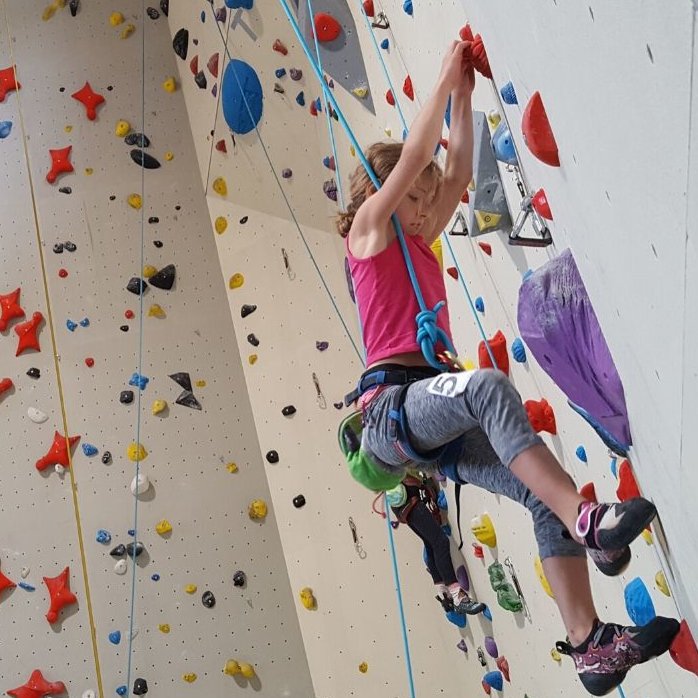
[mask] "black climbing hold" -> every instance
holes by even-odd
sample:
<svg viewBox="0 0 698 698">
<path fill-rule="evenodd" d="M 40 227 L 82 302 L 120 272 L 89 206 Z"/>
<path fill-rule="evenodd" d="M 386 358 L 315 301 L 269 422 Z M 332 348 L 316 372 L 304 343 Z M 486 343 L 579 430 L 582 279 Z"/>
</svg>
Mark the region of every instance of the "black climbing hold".
<svg viewBox="0 0 698 698">
<path fill-rule="evenodd" d="M 142 542 L 138 541 L 139 542 L 132 542 L 128 543 L 125 547 L 126 554 L 133 559 L 141 555 L 145 548 Z"/>
<path fill-rule="evenodd" d="M 147 287 L 147 283 L 143 280 L 137 277 L 132 277 L 126 286 L 127 290 L 136 295 L 140 295 L 144 292 Z"/>
<path fill-rule="evenodd" d="M 175 206 L 175 210 L 180 211 L 182 207 L 180 207 L 182 206 L 178 204 L 176 205 Z"/>
<path fill-rule="evenodd" d="M 134 682 L 133 689 L 133 695 L 144 695 L 148 692 L 148 688 L 147 681 L 142 678 L 136 678 Z"/>
<path fill-rule="evenodd" d="M 130 155 L 132 159 L 136 164 L 140 165 L 146 169 L 156 169 L 161 167 L 160 162 L 156 158 L 141 150 L 137 149 L 130 150 Z"/>
<path fill-rule="evenodd" d="M 109 199 L 110 201 L 114 201 L 116 198 L 116 196 L 114 195 L 110 195 Z"/>
<path fill-rule="evenodd" d="M 68 186 L 64 186 L 59 188 L 59 192 L 65 194 L 71 194 L 72 192 L 72 188 Z"/>
<path fill-rule="evenodd" d="M 301 80 L 302 78 L 302 70 L 294 68 L 290 68 L 290 76 L 292 80 L 297 81 Z"/>
<path fill-rule="evenodd" d="M 74 18 L 77 14 L 79 7 L 79 0 L 70 0 L 69 5 L 70 13 Z"/>
<path fill-rule="evenodd" d="M 165 16 L 167 17 L 169 14 L 169 0 L 160 0 L 160 9 Z"/>
<path fill-rule="evenodd" d="M 159 18 L 160 17 L 160 13 L 159 12 L 156 8 L 152 7 L 148 7 L 146 11 L 150 19 L 155 20 Z"/>
<path fill-rule="evenodd" d="M 316 349 L 319 351 L 325 351 L 329 346 L 329 342 L 325 341 L 316 341 Z"/>
<path fill-rule="evenodd" d="M 257 306 L 255 305 L 244 304 L 241 308 L 241 317 L 244 318 L 253 313 L 257 308 Z"/>
<path fill-rule="evenodd" d="M 182 388 L 187 391 L 192 391 L 192 385 L 191 381 L 190 374 L 185 372 L 178 372 L 180 373 L 170 374 L 169 377 L 177 383 Z"/>
<path fill-rule="evenodd" d="M 234 573 L 233 578 L 233 582 L 234 586 L 239 587 L 243 587 L 246 583 L 246 576 L 244 572 L 239 570 Z"/>
<path fill-rule="evenodd" d="M 203 410 L 201 405 L 194 395 L 193 392 L 185 390 L 178 397 L 175 402 L 183 406 L 188 407 L 192 409 Z"/>
<path fill-rule="evenodd" d="M 256 347 L 259 346 L 260 343 L 257 337 L 252 333 L 247 335 L 247 341 L 252 345 Z"/>
<path fill-rule="evenodd" d="M 240 224 L 244 224 L 247 223 L 249 217 L 247 216 L 245 216 L 241 218 L 239 222 Z"/>
<path fill-rule="evenodd" d="M 304 506 L 306 502 L 304 495 L 301 494 L 294 497 L 292 501 L 295 508 L 300 508 Z"/>
<path fill-rule="evenodd" d="M 127 325 L 123 325 L 119 327 L 122 332 L 128 332 L 129 330 L 129 326 Z"/>
<path fill-rule="evenodd" d="M 344 406 L 342 401 L 338 402 L 333 403 L 335 409 L 340 410 L 344 407 L 342 406 Z"/>
<path fill-rule="evenodd" d="M 131 404 L 134 399 L 134 392 L 130 390 L 125 390 L 120 392 L 120 402 L 123 404 Z"/>
<path fill-rule="evenodd" d="M 281 94 L 285 94 L 285 89 L 278 83 L 274 83 L 274 92 Z"/>
<path fill-rule="evenodd" d="M 274 464 L 279 462 L 279 454 L 274 450 L 270 450 L 266 455 L 266 460 L 270 463 Z"/>
<path fill-rule="evenodd" d="M 63 253 L 64 249 L 64 247 L 62 243 L 55 243 L 53 247 L 53 252 L 57 254 L 59 254 Z"/>
<path fill-rule="evenodd" d="M 132 146 L 137 146 L 140 148 L 147 148 L 151 145 L 149 138 L 145 134 L 136 132 L 132 132 L 125 136 L 124 140 L 127 145 Z"/>
<path fill-rule="evenodd" d="M 188 51 L 189 33 L 186 28 L 181 28 L 176 33 L 173 39 L 173 47 L 175 52 L 182 60 L 186 60 Z"/>
<path fill-rule="evenodd" d="M 64 243 L 64 249 L 68 251 L 69 252 L 75 252 L 77 249 L 77 245 L 72 242 L 68 241 Z"/>
<path fill-rule="evenodd" d="M 154 216 L 150 217 L 149 216 L 148 223 L 151 224 L 155 224 L 159 223 L 159 218 Z"/>
<path fill-rule="evenodd" d="M 149 279 L 151 286 L 165 290 L 171 290 L 175 280 L 176 272 L 176 268 L 172 263 L 164 267 Z"/>
<path fill-rule="evenodd" d="M 104 451 L 104 452 L 101 459 L 102 463 L 106 465 L 110 464 L 112 460 L 112 454 L 108 451 Z"/>
<path fill-rule="evenodd" d="M 163 242 L 159 240 L 157 240 L 153 241 L 153 243 L 156 248 L 162 248 L 163 246 Z"/>
<path fill-rule="evenodd" d="M 26 371 L 28 372 L 26 372 L 29 377 L 37 379 L 40 378 L 40 371 L 39 369 L 35 367 L 31 367 L 31 368 Z"/>
<path fill-rule="evenodd" d="M 285 416 L 290 416 L 296 413 L 296 408 L 292 405 L 288 405 L 282 408 L 282 415 Z"/>
<path fill-rule="evenodd" d="M 200 89 L 206 89 L 207 85 L 207 79 L 202 69 L 194 75 L 194 80 L 197 85 Z"/>
<path fill-rule="evenodd" d="M 202 604 L 207 608 L 214 608 L 216 601 L 214 594 L 210 591 L 205 591 L 202 596 Z"/>
<path fill-rule="evenodd" d="M 109 555 L 115 558 L 119 558 L 123 557 L 126 553 L 126 548 L 123 544 L 119 544 L 110 551 Z"/>
</svg>

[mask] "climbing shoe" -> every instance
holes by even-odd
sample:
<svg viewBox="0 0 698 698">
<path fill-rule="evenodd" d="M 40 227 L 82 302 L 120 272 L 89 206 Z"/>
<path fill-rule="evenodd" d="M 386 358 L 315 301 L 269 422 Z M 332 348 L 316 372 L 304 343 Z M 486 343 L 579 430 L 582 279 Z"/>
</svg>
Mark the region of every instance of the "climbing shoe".
<svg viewBox="0 0 698 698">
<path fill-rule="evenodd" d="M 642 498 L 634 498 L 620 503 L 604 504 L 599 504 L 591 502 L 584 502 L 580 505 L 578 517 L 576 523 L 576 533 L 586 547 L 590 549 L 609 551 L 620 551 L 632 542 L 649 524 L 655 517 L 657 513 L 654 504 Z"/>
<path fill-rule="evenodd" d="M 567 642 L 557 642 L 556 647 L 559 652 L 570 656 L 574 661 L 579 678 L 587 691 L 594 696 L 604 696 L 619 686 L 632 667 L 662 654 L 668 650 L 680 627 L 679 623 L 674 618 L 656 617 L 651 621 L 642 627 L 623 626 L 611 623 L 601 623 L 597 618 L 589 637 L 581 646 L 574 647 Z"/>
<path fill-rule="evenodd" d="M 475 615 L 482 612 L 487 606 L 483 603 L 477 602 L 473 600 L 465 593 L 456 595 L 453 599 L 453 610 L 462 615 Z"/>
<path fill-rule="evenodd" d="M 616 576 L 623 572 L 627 567 L 631 559 L 631 551 L 628 545 L 619 550 L 599 550 L 591 548 L 587 548 L 588 555 L 592 560 L 596 566 L 604 575 L 611 576 Z"/>
</svg>

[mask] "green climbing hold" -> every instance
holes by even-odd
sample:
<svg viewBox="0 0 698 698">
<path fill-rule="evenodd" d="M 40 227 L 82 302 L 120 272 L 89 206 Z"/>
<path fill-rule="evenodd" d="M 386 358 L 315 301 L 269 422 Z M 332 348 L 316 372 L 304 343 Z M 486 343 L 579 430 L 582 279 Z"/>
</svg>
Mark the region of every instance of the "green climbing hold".
<svg viewBox="0 0 698 698">
<path fill-rule="evenodd" d="M 500 562 L 494 562 L 488 569 L 488 574 L 492 588 L 497 594 L 497 599 L 500 606 L 514 614 L 523 610 L 523 605 L 519 596 L 511 585 L 507 582 L 505 572 Z"/>
</svg>

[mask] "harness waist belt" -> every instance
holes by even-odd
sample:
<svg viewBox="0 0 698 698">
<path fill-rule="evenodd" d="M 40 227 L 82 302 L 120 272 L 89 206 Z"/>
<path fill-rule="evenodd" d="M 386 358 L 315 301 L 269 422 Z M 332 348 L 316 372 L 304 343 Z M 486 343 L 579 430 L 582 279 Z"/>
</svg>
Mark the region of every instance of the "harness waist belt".
<svg viewBox="0 0 698 698">
<path fill-rule="evenodd" d="M 359 380 L 357 388 L 344 397 L 345 405 L 349 406 L 358 400 L 362 394 L 379 385 L 403 385 L 439 375 L 443 371 L 429 366 L 408 366 L 387 363 L 375 366 L 364 372 Z"/>
</svg>

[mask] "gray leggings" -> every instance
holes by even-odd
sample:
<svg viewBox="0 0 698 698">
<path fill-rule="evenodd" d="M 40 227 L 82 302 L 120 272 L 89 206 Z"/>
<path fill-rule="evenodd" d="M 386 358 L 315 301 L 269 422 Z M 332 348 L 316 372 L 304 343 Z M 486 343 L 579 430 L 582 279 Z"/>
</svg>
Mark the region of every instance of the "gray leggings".
<svg viewBox="0 0 698 698">
<path fill-rule="evenodd" d="M 412 383 L 407 389 L 404 406 L 409 439 L 413 448 L 420 452 L 428 452 L 463 435 L 463 444 L 457 459 L 457 474 L 460 480 L 507 497 L 525 506 L 533 516 L 534 532 L 541 560 L 550 557 L 585 556 L 582 546 L 564 535 L 566 528 L 553 512 L 544 504 L 510 471 L 509 466 L 514 458 L 527 449 L 543 442 L 531 427 L 518 393 L 503 372 L 490 369 L 471 371 L 465 386 L 446 385 L 443 394 L 438 394 L 439 388 L 459 374 L 444 374 Z M 414 464 L 397 447 L 389 432 L 390 420 L 388 416 L 392 394 L 401 386 L 388 386 L 365 406 L 362 447 L 390 470 L 413 468 Z M 436 470 L 437 463 L 416 465 L 423 470 Z"/>
</svg>

